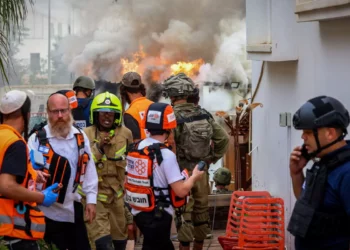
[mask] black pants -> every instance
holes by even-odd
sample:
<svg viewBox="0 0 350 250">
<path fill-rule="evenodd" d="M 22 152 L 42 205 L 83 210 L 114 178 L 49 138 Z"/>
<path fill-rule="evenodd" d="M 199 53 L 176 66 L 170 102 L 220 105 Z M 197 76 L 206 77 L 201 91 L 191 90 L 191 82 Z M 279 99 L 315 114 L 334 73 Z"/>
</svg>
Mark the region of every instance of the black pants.
<svg viewBox="0 0 350 250">
<path fill-rule="evenodd" d="M 36 241 L 28 240 L 22 240 L 18 242 L 10 245 L 5 245 L 7 246 L 9 250 L 38 250 L 40 249 Z"/>
<path fill-rule="evenodd" d="M 45 218 L 46 223 L 45 240 L 48 244 L 52 243 L 56 245 L 59 250 L 91 250 L 91 249 L 86 228 L 84 221 L 84 216 L 83 205 L 78 202 L 74 202 L 75 219 L 75 223 L 64 222 L 60 222 Z"/>
<path fill-rule="evenodd" d="M 143 245 L 142 250 L 174 250 L 174 247 L 170 239 L 172 216 L 165 212 L 163 214 L 162 218 L 158 219 L 154 217 L 154 212 L 141 212 L 135 216 L 135 220 L 136 224 L 144 236 Z"/>
</svg>

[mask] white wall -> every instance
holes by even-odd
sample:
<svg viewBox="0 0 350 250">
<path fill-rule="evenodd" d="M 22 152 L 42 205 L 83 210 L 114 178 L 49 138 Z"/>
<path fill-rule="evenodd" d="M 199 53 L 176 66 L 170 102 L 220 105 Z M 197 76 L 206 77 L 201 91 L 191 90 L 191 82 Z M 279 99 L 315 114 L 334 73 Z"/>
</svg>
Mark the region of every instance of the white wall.
<svg viewBox="0 0 350 250">
<path fill-rule="evenodd" d="M 291 148 L 302 144 L 301 132 L 291 128 L 291 140 L 288 139 L 288 129 L 279 126 L 279 112 L 289 112 L 293 113 L 305 102 L 316 95 L 329 95 L 338 99 L 350 109 L 350 18 L 323 22 L 300 23 L 296 24 L 295 36 L 293 39 L 297 46 L 299 60 L 286 62 L 266 62 L 264 73 L 255 101 L 263 103 L 264 108 L 256 108 L 253 112 L 253 147 L 259 146 L 252 154 L 253 168 L 253 190 L 268 190 L 275 196 L 282 197 L 286 205 L 286 218 L 289 218 L 295 200 L 292 194 L 291 183 L 289 175 L 289 156 Z M 256 86 L 262 63 L 255 61 L 253 65 L 253 89 Z M 289 232 L 287 235 L 287 249 L 294 249 L 291 245 Z M 287 11 L 293 12 L 292 8 Z M 291 23 L 290 28 L 295 24 Z M 278 41 L 282 43 L 288 41 Z"/>
</svg>

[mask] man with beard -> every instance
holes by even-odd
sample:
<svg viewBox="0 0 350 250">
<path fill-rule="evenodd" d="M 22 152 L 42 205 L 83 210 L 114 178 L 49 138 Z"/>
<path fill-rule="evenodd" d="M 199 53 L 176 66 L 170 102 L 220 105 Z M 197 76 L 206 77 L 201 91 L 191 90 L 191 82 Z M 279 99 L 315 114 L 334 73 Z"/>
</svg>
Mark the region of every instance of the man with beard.
<svg viewBox="0 0 350 250">
<path fill-rule="evenodd" d="M 82 197 L 76 192 L 78 184 L 82 184 L 82 189 L 86 195 L 86 204 L 85 214 L 87 219 L 91 223 L 95 217 L 98 180 L 94 162 L 93 163 L 88 139 L 84 132 L 78 129 L 73 126 L 73 120 L 68 98 L 64 95 L 59 93 L 54 93 L 49 98 L 47 102 L 48 124 L 43 128 L 29 138 L 28 144 L 31 149 L 41 151 L 46 159 L 44 171 L 47 171 L 50 175 L 46 182 L 46 186 L 56 181 L 64 185 L 59 192 L 58 201 L 49 208 L 42 207 L 45 217 L 46 225 L 45 240 L 49 243 L 53 243 L 61 250 L 88 250 L 90 247 L 84 220 L 84 214 L 83 207 L 80 201 Z"/>
<path fill-rule="evenodd" d="M 84 130 L 89 138 L 93 158 L 95 162 L 97 169 L 99 183 L 98 190 L 96 217 L 95 221 L 87 226 L 88 232 L 93 245 L 95 244 L 97 250 L 121 250 L 125 249 L 127 241 L 127 228 L 132 231 L 133 218 L 129 210 L 124 207 L 124 182 L 126 162 L 125 159 L 126 148 L 133 140 L 131 131 L 122 125 L 122 106 L 118 97 L 108 92 L 97 95 L 94 99 L 91 106 L 90 120 L 93 125 Z"/>
<path fill-rule="evenodd" d="M 131 130 L 133 137 L 134 141 L 136 142 L 147 137 L 148 137 L 146 130 L 141 128 L 141 123 L 144 118 L 145 113 L 148 108 L 153 102 L 149 100 L 145 97 L 146 93 L 145 85 L 141 81 L 141 77 L 138 73 L 134 72 L 127 72 L 123 77 L 121 83 L 120 90 L 121 98 L 129 104 L 129 108 L 125 111 L 124 116 L 124 120 L 125 126 Z"/>
</svg>

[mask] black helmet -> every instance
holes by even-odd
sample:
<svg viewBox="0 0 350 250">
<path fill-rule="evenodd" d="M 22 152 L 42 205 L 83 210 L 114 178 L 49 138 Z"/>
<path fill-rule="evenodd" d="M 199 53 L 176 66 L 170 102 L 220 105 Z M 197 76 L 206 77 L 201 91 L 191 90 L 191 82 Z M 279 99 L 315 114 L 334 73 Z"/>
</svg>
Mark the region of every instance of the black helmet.
<svg viewBox="0 0 350 250">
<path fill-rule="evenodd" d="M 312 130 L 320 128 L 325 127 L 339 128 L 345 131 L 349 124 L 349 120 L 350 120 L 348 111 L 341 102 L 334 98 L 326 96 L 320 96 L 309 100 L 297 110 L 293 117 L 293 124 L 295 129 L 302 130 Z"/>
<path fill-rule="evenodd" d="M 348 111 L 343 105 L 343 104 L 334 98 L 326 96 L 320 96 L 309 100 L 297 110 L 293 117 L 293 124 L 295 129 L 304 130 L 312 130 L 317 144 L 317 150 L 308 154 L 310 158 L 314 158 L 323 150 L 344 139 L 347 133 L 347 128 L 350 120 Z M 318 128 L 325 128 L 323 127 L 335 128 L 339 128 L 344 132 L 337 139 L 327 145 L 321 146 L 318 135 Z"/>
</svg>

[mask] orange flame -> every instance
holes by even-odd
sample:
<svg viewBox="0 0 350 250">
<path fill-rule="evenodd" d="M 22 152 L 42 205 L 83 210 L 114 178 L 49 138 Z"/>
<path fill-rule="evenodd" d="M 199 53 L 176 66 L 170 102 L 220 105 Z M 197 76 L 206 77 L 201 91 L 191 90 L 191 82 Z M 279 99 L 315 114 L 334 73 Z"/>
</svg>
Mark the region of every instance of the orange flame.
<svg viewBox="0 0 350 250">
<path fill-rule="evenodd" d="M 130 61 L 126 58 L 121 58 L 120 60 L 122 67 L 122 75 L 124 75 L 126 73 L 131 71 L 138 72 L 140 63 L 146 56 L 145 52 L 143 51 L 143 47 L 144 46 L 140 45 L 139 51 L 134 53 L 132 56 L 133 59 Z"/>
<path fill-rule="evenodd" d="M 170 68 L 172 74 L 184 73 L 188 76 L 191 77 L 197 75 L 199 72 L 200 67 L 204 64 L 204 60 L 202 59 L 198 59 L 190 62 L 177 62 L 176 64 L 172 64 Z"/>
</svg>

